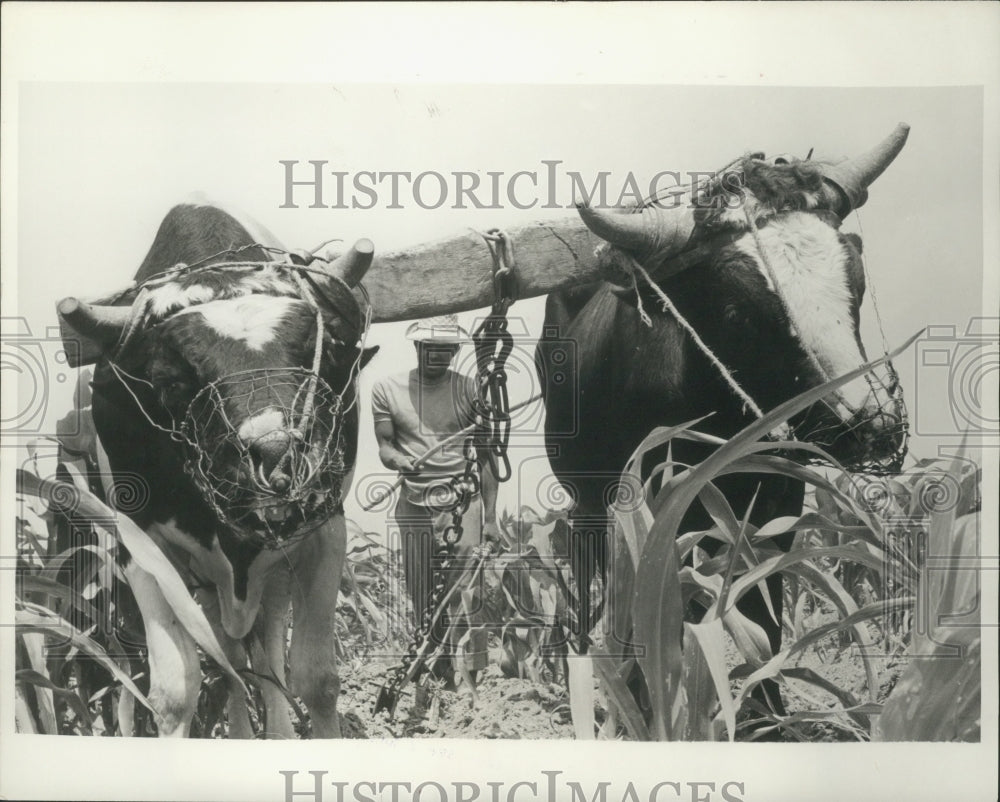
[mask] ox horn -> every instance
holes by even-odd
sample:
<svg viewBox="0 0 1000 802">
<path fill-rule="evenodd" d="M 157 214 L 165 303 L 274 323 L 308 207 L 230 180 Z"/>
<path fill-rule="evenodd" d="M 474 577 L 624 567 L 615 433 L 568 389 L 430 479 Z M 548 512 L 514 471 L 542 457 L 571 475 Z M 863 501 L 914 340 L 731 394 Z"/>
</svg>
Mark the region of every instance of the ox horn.
<svg viewBox="0 0 1000 802">
<path fill-rule="evenodd" d="M 105 350 L 115 347 L 132 314 L 131 306 L 104 306 L 92 305 L 69 296 L 58 303 L 57 310 L 63 342 L 67 347 L 67 356 L 73 367 L 94 362 Z"/>
<path fill-rule="evenodd" d="M 839 191 L 837 213 L 842 218 L 865 203 L 868 196 L 867 188 L 884 172 L 904 147 L 910 128 L 906 123 L 899 123 L 891 134 L 870 150 L 859 156 L 834 165 L 822 165 L 821 169 L 825 180 Z"/>
<path fill-rule="evenodd" d="M 677 198 L 682 204 L 672 208 L 653 205 L 635 213 L 605 212 L 579 203 L 577 207 L 582 220 L 592 232 L 611 244 L 634 254 L 641 259 L 654 255 L 665 257 L 677 254 L 687 243 L 695 227 L 693 211 L 685 199 Z M 830 202 L 841 218 L 867 201 L 867 189 L 889 166 L 905 145 L 909 131 L 908 124 L 900 123 L 890 135 L 872 149 L 857 157 L 834 165 L 821 165 L 823 176 L 830 186 Z"/>
<path fill-rule="evenodd" d="M 654 254 L 666 256 L 679 251 L 688 241 L 695 226 L 693 211 L 686 201 L 677 208 L 665 208 L 658 206 L 650 206 L 637 213 L 606 212 L 579 203 L 576 208 L 587 228 L 599 237 L 613 245 L 643 258 Z"/>
<path fill-rule="evenodd" d="M 350 287 L 355 287 L 362 279 L 372 263 L 374 248 L 373 242 L 366 238 L 361 238 L 347 251 L 330 264 L 329 271 L 346 283 Z"/>
</svg>

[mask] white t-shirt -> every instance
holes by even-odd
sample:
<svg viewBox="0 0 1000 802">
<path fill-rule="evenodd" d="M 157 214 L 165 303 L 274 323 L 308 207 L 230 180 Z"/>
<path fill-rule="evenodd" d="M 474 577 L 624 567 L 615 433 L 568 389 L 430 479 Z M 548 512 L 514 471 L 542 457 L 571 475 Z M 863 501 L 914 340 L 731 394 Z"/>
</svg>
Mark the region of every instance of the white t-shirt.
<svg viewBox="0 0 1000 802">
<path fill-rule="evenodd" d="M 422 380 L 416 370 L 387 377 L 377 381 L 372 388 L 372 406 L 374 423 L 391 421 L 395 434 L 395 444 L 399 451 L 414 460 L 448 437 L 475 422 L 474 403 L 477 394 L 475 378 L 459 374 L 449 369 L 442 377 L 432 382 Z M 429 498 L 434 498 L 434 488 L 439 487 L 453 476 L 464 472 L 464 437 L 431 456 L 421 467 L 419 476 L 404 476 L 403 486 L 409 502 L 426 506 Z"/>
</svg>

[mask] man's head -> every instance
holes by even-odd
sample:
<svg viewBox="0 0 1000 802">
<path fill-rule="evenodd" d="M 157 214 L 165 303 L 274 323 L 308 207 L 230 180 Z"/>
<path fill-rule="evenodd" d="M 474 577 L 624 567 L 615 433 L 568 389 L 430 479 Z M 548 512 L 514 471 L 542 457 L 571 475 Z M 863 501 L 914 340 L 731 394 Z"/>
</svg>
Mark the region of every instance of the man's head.
<svg viewBox="0 0 1000 802">
<path fill-rule="evenodd" d="M 461 345 L 470 341 L 469 334 L 458 324 L 457 315 L 444 315 L 419 321 L 411 325 L 406 332 L 406 337 L 414 342 L 418 360 L 418 371 L 423 379 L 436 379 L 444 376 Z"/>
</svg>

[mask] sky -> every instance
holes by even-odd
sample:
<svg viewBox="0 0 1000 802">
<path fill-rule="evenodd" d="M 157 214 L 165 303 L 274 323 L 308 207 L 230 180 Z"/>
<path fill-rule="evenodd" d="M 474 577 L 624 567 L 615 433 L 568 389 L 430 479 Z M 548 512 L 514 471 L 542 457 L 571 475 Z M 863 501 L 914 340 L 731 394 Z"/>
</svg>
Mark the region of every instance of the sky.
<svg viewBox="0 0 1000 802">
<path fill-rule="evenodd" d="M 564 216 L 573 199 L 567 171 L 577 171 L 588 184 L 606 170 L 611 202 L 630 172 L 642 187 L 660 170 L 686 172 L 716 169 L 749 149 L 831 159 L 860 153 L 876 143 L 902 121 L 912 126 L 907 146 L 844 229 L 862 232 L 872 290 L 863 310 L 862 335 L 872 357 L 894 346 L 926 326 L 954 327 L 960 336 L 982 309 L 982 91 L 975 87 L 907 88 L 827 88 L 552 85 L 47 83 L 21 83 L 18 100 L 18 312 L 38 338 L 55 323 L 54 306 L 63 296 L 93 297 L 129 283 L 167 209 L 199 192 L 260 222 L 290 248 L 312 248 L 326 239 L 368 237 L 384 252 L 455 234 Z M 295 188 L 296 208 L 285 208 L 285 161 L 297 161 L 297 178 L 307 177 L 309 160 L 326 161 L 325 170 L 346 172 L 348 185 L 360 171 L 421 173 L 502 172 L 505 180 L 521 169 L 545 176 L 545 162 L 558 161 L 554 191 L 559 209 L 542 209 L 548 191 L 520 183 L 522 204 L 537 196 L 536 208 L 518 210 L 503 196 L 499 209 L 454 208 L 453 183 L 441 208 L 423 208 L 405 186 L 396 209 L 384 182 L 371 209 L 310 208 L 311 190 Z M 951 360 L 978 343 L 948 341 L 928 365 L 919 344 L 896 361 L 915 422 L 914 453 L 930 457 L 941 440 L 920 434 L 952 435 L 956 427 L 947 410 Z M 346 502 L 347 513 L 375 528 L 386 512 L 363 514 L 358 505 L 386 475 L 376 458 L 368 393 L 375 378 L 413 366 L 412 348 L 402 337 L 406 324 L 374 325 L 369 340 L 383 349 L 363 374 L 361 445 L 355 490 Z M 501 491 L 500 507 L 540 506 L 552 490 L 540 442 L 541 412 L 532 406 L 516 421 L 515 479 Z M 511 311 L 519 337 L 511 365 L 513 402 L 537 390 L 531 362 L 533 340 L 540 333 L 543 302 L 522 300 Z M 44 414 L 49 421 L 65 412 L 71 381 L 55 383 Z M 436 184 L 429 180 L 420 201 L 433 205 Z M 468 312 L 461 321 L 471 327 L 477 315 Z M 329 182 L 323 200 L 333 206 Z"/>
</svg>

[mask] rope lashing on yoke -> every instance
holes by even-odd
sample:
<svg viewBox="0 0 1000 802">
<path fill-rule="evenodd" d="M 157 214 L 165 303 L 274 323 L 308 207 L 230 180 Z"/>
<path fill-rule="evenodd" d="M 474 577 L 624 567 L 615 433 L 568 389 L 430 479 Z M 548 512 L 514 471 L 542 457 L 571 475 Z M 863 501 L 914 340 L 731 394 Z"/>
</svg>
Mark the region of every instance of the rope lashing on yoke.
<svg viewBox="0 0 1000 802">
<path fill-rule="evenodd" d="M 357 401 L 356 394 L 344 404 L 360 370 L 360 363 L 371 320 L 370 303 L 364 310 L 338 276 L 309 264 L 317 258 L 254 243 L 211 255 L 196 263 L 176 265 L 116 294 L 116 302 L 135 292 L 130 319 L 109 362 L 110 370 L 126 389 L 147 421 L 186 447 L 185 470 L 221 522 L 272 549 L 320 524 L 341 504 L 342 482 L 346 474 L 343 418 Z M 204 272 L 241 271 L 250 274 L 267 269 L 276 271 L 287 286 L 314 313 L 316 338 L 308 367 L 289 366 L 241 371 L 223 376 L 202 387 L 188 405 L 181 422 L 171 419 L 169 426 L 162 426 L 147 409 L 130 384 L 138 383 L 153 387 L 151 382 L 129 374 L 116 362 L 148 318 L 151 293 L 178 278 Z M 284 452 L 264 477 L 262 464 L 255 467 L 249 444 L 243 443 L 226 407 L 266 393 L 270 405 L 282 413 L 287 426 L 281 433 L 289 437 Z M 344 386 L 336 391 L 322 378 L 324 335 L 323 303 L 353 329 L 358 328 L 358 351 L 347 371 Z M 281 260 L 208 263 L 221 257 L 233 257 L 254 248 L 285 257 Z M 342 284 L 338 294 L 349 300 L 335 303 L 312 276 Z M 244 464 L 250 477 L 250 487 L 234 471 L 234 464 Z M 277 478 L 273 487 L 268 478 Z"/>
<path fill-rule="evenodd" d="M 507 452 L 510 434 L 511 410 L 507 389 L 506 361 L 513 349 L 513 337 L 509 334 L 506 314 L 516 299 L 516 267 L 512 240 L 504 232 L 494 229 L 481 235 L 491 254 L 494 298 L 490 313 L 473 333 L 477 367 L 477 394 L 474 403 L 475 423 L 462 430 L 464 466 L 463 473 L 451 477 L 447 486 L 453 499 L 442 510 L 451 514 L 451 522 L 444 530 L 438 556 L 440 563 L 435 572 L 430 597 L 424 611 L 414 611 L 419 618 L 414 634 L 402 658 L 378 693 L 374 708 L 376 714 L 384 710 L 393 716 L 403 686 L 417 675 L 429 655 L 434 633 L 452 596 L 467 574 L 473 582 L 493 550 L 488 542 L 477 549 L 473 571 L 468 569 L 446 594 L 445 577 L 456 557 L 456 548 L 464 533 L 462 519 L 481 487 L 476 468 L 479 461 L 478 449 L 484 449 L 492 470 L 499 483 L 508 480 L 512 474 Z M 388 493 L 370 505 L 378 504 L 401 484 L 401 478 Z M 418 459 L 425 461 L 433 449 Z M 518 406 L 523 406 L 537 399 L 533 398 Z M 444 646 L 445 636 L 437 647 Z"/>
<path fill-rule="evenodd" d="M 660 301 L 662 311 L 669 312 L 713 366 L 730 389 L 743 403 L 745 408 L 754 414 L 757 419 L 764 418 L 764 413 L 754 400 L 739 384 L 725 365 L 702 339 L 693 327 L 676 307 L 670 298 L 639 263 L 631 255 L 621 254 L 626 257 L 627 270 L 631 273 L 633 284 L 640 307 L 640 316 L 647 325 L 651 326 L 652 322 L 645 310 L 641 308 L 641 300 L 636 275 L 641 276 Z M 771 434 L 776 440 L 790 439 L 791 434 L 787 424 L 783 424 Z"/>
</svg>

